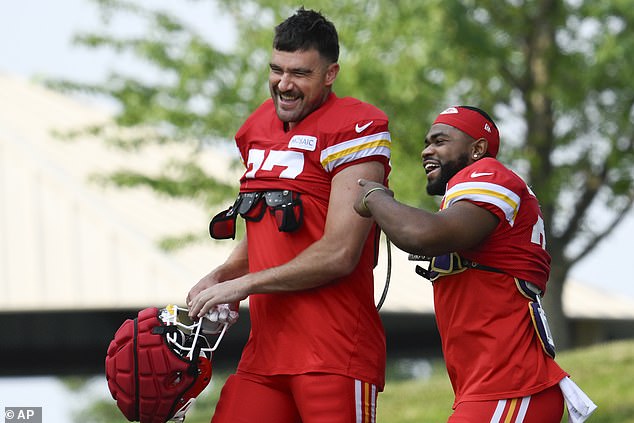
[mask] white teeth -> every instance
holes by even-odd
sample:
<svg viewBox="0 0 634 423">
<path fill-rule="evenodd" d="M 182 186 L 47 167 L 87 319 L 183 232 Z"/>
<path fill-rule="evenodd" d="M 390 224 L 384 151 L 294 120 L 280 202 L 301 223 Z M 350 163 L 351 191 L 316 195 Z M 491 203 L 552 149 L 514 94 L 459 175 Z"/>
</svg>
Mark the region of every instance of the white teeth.
<svg viewBox="0 0 634 423">
<path fill-rule="evenodd" d="M 292 101 L 296 99 L 296 96 L 290 95 L 288 95 L 280 94 L 280 98 L 283 100 L 288 101 Z"/>
<path fill-rule="evenodd" d="M 424 165 L 424 169 L 428 172 L 429 172 L 435 169 L 441 167 L 437 164 L 433 163 L 427 163 Z"/>
</svg>

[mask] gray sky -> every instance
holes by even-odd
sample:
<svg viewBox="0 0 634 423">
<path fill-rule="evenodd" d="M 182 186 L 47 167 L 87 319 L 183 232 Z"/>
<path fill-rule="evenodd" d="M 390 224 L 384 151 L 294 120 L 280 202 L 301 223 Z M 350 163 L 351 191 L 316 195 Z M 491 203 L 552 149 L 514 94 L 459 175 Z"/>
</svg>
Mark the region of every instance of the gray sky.
<svg viewBox="0 0 634 423">
<path fill-rule="evenodd" d="M 0 70 L 25 76 L 45 75 L 77 78 L 84 80 L 96 81 L 107 74 L 108 70 L 114 66 L 135 72 L 142 69 L 139 64 L 113 54 L 72 45 L 72 38 L 76 33 L 106 28 L 110 31 L 125 34 L 140 33 L 138 22 L 129 17 L 118 17 L 110 21 L 107 27 L 101 22 L 98 8 L 89 0 L 25 0 L 15 1 L 2 0 L 2 12 L 0 18 Z M 225 46 L 229 49 L 235 42 L 235 32 L 229 19 L 221 14 L 210 1 L 199 1 L 175 2 L 167 0 L 152 0 L 152 4 L 159 8 L 177 13 L 201 33 L 220 47 Z M 181 6 L 188 5 L 185 10 L 178 9 L 173 5 Z"/>
</svg>

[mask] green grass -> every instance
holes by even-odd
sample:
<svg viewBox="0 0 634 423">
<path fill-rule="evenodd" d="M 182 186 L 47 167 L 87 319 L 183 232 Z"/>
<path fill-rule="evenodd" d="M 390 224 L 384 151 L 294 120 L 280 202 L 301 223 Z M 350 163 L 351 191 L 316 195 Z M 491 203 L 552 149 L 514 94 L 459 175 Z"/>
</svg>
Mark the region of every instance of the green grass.
<svg viewBox="0 0 634 423">
<path fill-rule="evenodd" d="M 608 343 L 582 349 L 566 351 L 558 354 L 557 361 L 571 376 L 571 377 L 599 407 L 588 421 L 592 423 L 634 423 L 634 340 Z M 431 377 L 425 381 L 410 380 L 406 381 L 392 381 L 388 379 L 384 393 L 380 395 L 377 413 L 377 422 L 404 423 L 446 422 L 451 411 L 450 407 L 453 401 L 453 393 L 442 362 L 433 363 Z M 568 421 L 565 415 L 562 422 Z"/>
<path fill-rule="evenodd" d="M 594 423 L 634 423 L 634 341 L 619 341 L 562 353 L 558 361 L 563 368 L 570 373 L 571 377 L 599 407 L 588 421 Z"/>
<path fill-rule="evenodd" d="M 608 343 L 559 353 L 557 359 L 558 363 L 571 374 L 572 379 L 583 389 L 598 406 L 588 423 L 634 423 L 634 340 Z M 442 361 L 438 360 L 422 367 L 425 379 L 409 379 L 405 377 L 404 361 L 389 362 L 386 389 L 379 396 L 377 419 L 378 423 L 445 423 L 451 411 L 453 393 Z M 186 423 L 208 423 L 226 375 L 217 369 L 213 376 L 211 385 L 203 392 L 187 415 Z M 112 423 L 126 421 L 116 407 L 114 401 L 106 400 L 90 404 L 75 417 L 75 422 Z M 565 415 L 562 423 L 567 421 Z"/>
<path fill-rule="evenodd" d="M 377 409 L 377 422 L 401 423 L 412 422 L 420 423 L 425 422 L 445 422 L 451 412 L 451 406 L 453 402 L 453 393 L 443 361 L 437 360 L 432 362 L 425 380 L 417 379 L 402 379 L 394 374 L 394 366 L 390 364 L 387 374 L 387 380 L 384 392 L 379 395 Z"/>
</svg>

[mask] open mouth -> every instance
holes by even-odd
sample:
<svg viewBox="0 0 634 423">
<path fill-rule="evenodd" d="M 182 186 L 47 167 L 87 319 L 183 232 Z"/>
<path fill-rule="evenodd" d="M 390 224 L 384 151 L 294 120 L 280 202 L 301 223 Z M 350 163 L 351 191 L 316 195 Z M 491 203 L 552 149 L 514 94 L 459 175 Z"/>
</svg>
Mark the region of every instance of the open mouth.
<svg viewBox="0 0 634 423">
<path fill-rule="evenodd" d="M 440 163 L 433 161 L 426 161 L 423 166 L 425 171 L 428 176 L 441 168 Z"/>
<path fill-rule="evenodd" d="M 293 107 L 300 101 L 301 97 L 295 94 L 289 93 L 279 93 L 278 96 L 279 101 L 279 105 L 286 108 L 291 108 Z"/>
</svg>

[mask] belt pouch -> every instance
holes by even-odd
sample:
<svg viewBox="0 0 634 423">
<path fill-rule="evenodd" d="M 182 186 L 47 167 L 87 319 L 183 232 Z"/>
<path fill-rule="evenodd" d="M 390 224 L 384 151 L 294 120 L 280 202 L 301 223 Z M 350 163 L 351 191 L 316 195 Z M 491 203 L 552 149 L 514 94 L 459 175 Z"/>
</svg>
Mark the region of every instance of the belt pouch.
<svg viewBox="0 0 634 423">
<path fill-rule="evenodd" d="M 233 206 L 219 213 L 212 218 L 209 224 L 209 231 L 211 238 L 219 240 L 224 239 L 235 239 L 237 214 L 237 207 L 242 199 L 239 196 Z"/>
<path fill-rule="evenodd" d="M 240 193 L 232 206 L 213 217 L 209 225 L 209 232 L 211 237 L 215 239 L 235 239 L 236 227 L 236 221 L 239 214 L 246 220 L 259 220 L 262 218 L 265 208 L 260 202 L 262 195 L 261 191 L 251 193 Z"/>
<path fill-rule="evenodd" d="M 543 309 L 540 298 L 541 291 L 533 284 L 523 280 L 516 279 L 516 285 L 521 293 L 523 295 L 531 300 L 528 304 L 531 319 L 537 336 L 545 353 L 552 358 L 555 358 L 556 352 L 554 340 L 550 330 L 545 312 Z"/>
<path fill-rule="evenodd" d="M 300 194 L 287 190 L 281 191 L 273 191 L 265 192 L 265 200 L 276 220 L 279 232 L 292 232 L 298 229 L 301 225 L 303 218 L 303 206 L 300 198 Z"/>
</svg>

